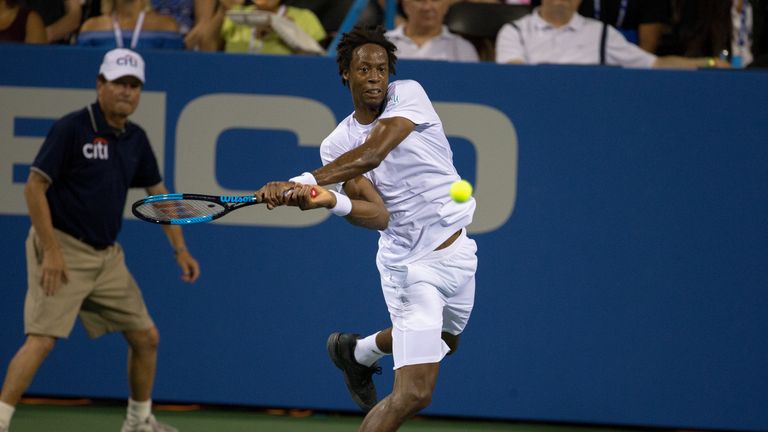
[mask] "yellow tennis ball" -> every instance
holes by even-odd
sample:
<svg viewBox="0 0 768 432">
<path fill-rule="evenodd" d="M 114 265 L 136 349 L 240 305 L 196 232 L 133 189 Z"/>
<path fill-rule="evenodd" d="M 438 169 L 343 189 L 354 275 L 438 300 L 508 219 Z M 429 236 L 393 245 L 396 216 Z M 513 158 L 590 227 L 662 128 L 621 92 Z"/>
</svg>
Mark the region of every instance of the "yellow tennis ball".
<svg viewBox="0 0 768 432">
<path fill-rule="evenodd" d="M 449 193 L 451 198 L 458 203 L 463 203 L 467 201 L 472 197 L 473 189 L 472 185 L 468 181 L 464 180 L 459 180 L 451 184 Z"/>
</svg>

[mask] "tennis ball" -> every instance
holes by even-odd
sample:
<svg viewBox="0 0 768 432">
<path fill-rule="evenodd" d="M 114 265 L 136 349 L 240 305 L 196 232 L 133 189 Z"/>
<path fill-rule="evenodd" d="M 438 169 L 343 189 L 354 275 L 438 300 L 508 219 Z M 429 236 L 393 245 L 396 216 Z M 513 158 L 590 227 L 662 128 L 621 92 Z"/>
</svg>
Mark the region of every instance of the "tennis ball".
<svg viewBox="0 0 768 432">
<path fill-rule="evenodd" d="M 462 179 L 455 182 L 451 184 L 449 193 L 451 198 L 458 203 L 463 203 L 467 201 L 471 198 L 473 192 L 473 188 L 471 184 L 467 181 Z"/>
</svg>

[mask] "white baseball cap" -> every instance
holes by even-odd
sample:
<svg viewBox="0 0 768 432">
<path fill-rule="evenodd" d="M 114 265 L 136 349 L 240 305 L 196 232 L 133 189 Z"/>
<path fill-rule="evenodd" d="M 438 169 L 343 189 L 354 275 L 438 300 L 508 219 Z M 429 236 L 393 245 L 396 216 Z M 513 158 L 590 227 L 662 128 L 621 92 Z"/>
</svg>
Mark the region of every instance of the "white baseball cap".
<svg viewBox="0 0 768 432">
<path fill-rule="evenodd" d="M 105 55 L 99 71 L 109 82 L 125 76 L 134 76 L 143 83 L 145 82 L 145 63 L 141 56 L 137 53 L 128 49 L 119 48 L 108 51 Z"/>
</svg>

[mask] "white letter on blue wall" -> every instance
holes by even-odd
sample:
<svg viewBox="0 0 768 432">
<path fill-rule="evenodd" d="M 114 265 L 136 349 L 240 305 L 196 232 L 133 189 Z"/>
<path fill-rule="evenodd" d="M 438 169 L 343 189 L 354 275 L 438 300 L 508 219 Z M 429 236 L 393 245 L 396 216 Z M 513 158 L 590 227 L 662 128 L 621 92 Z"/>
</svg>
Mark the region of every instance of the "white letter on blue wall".
<svg viewBox="0 0 768 432">
<path fill-rule="evenodd" d="M 266 181 L 277 180 L 286 180 L 292 175 L 301 173 L 290 170 L 293 165 L 290 160 L 262 160 L 259 164 L 277 164 L 286 166 L 286 179 L 266 179 L 259 175 L 259 166 L 253 166 L 253 190 L 232 190 L 223 187 L 217 182 L 215 157 L 218 137 L 228 129 L 253 129 L 286 130 L 296 134 L 299 146 L 319 147 L 321 142 L 336 126 L 335 117 L 328 107 L 312 99 L 290 96 L 248 95 L 238 94 L 211 94 L 194 99 L 184 109 L 178 119 L 175 148 L 175 189 L 179 191 L 218 195 L 244 195 L 252 193 Z M 263 206 L 256 206 L 252 209 L 233 213 L 217 222 L 223 224 L 296 227 L 313 225 L 321 222 L 329 216 L 327 212 L 301 212 L 294 209 L 278 208 L 270 212 Z M 316 164 L 320 165 L 319 153 Z"/>
</svg>

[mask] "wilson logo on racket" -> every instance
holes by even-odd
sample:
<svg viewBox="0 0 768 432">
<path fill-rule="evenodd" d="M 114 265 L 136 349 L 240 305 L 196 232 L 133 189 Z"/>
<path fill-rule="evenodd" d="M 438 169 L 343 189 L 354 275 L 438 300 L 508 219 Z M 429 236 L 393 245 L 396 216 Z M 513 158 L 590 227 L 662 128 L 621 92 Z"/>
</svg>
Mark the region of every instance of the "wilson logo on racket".
<svg viewBox="0 0 768 432">
<path fill-rule="evenodd" d="M 255 197 L 251 196 L 220 196 L 219 198 L 221 202 L 228 203 L 236 203 L 251 202 L 255 201 Z"/>
</svg>

